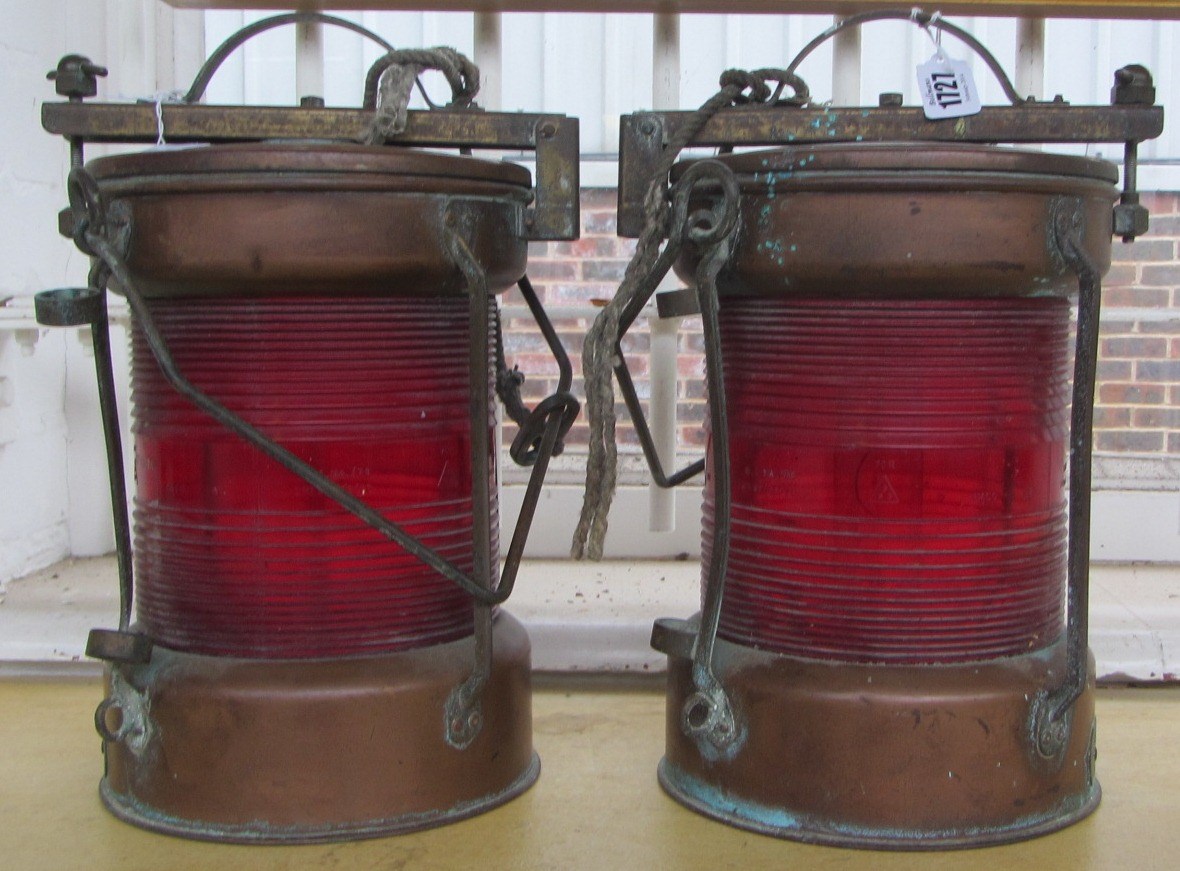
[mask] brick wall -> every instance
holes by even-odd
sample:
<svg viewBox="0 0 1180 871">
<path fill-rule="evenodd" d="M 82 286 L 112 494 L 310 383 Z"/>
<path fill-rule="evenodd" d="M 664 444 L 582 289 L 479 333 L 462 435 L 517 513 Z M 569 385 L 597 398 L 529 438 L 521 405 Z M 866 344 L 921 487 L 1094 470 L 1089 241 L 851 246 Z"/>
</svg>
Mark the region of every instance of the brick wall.
<svg viewBox="0 0 1180 871">
<path fill-rule="evenodd" d="M 1114 241 L 1113 262 L 1104 284 L 1094 448 L 1104 454 L 1180 454 L 1180 232 L 1180 193 L 1144 194 L 1144 203 L 1152 213 L 1149 235 L 1128 246 Z M 580 364 L 582 337 L 595 315 L 594 304 L 610 299 L 622 277 L 635 243 L 615 236 L 615 190 L 591 189 L 582 191 L 582 237 L 574 242 L 533 244 L 530 254 L 529 275 L 551 313 L 576 369 L 575 392 L 581 395 Z M 528 377 L 524 390 L 530 405 L 553 389 L 557 371 L 516 291 L 504 298 L 506 352 Z M 687 319 L 680 337 L 680 444 L 690 451 L 703 448 L 702 422 L 704 418 L 703 353 L 698 321 Z M 646 330 L 640 325 L 629 336 L 625 349 L 641 397 L 647 396 Z M 586 425 L 583 417 L 569 440 L 571 454 L 586 444 Z M 627 416 L 620 403 L 620 443 L 636 444 Z"/>
<path fill-rule="evenodd" d="M 582 396 L 581 367 L 582 339 L 600 306 L 614 295 L 635 246 L 634 241 L 616 236 L 616 192 L 612 189 L 584 189 L 581 193 L 582 238 L 572 242 L 535 243 L 531 246 L 528 275 L 555 324 L 575 367 L 575 393 Z M 505 348 L 510 361 L 527 374 L 523 393 L 530 405 L 555 387 L 557 368 L 537 335 L 526 307 L 515 290 L 504 297 Z M 704 419 L 703 353 L 698 324 L 689 319 L 680 337 L 681 353 L 678 363 L 682 379 L 678 385 L 680 397 L 680 444 L 704 449 L 701 423 Z M 624 346 L 639 395 L 646 400 L 648 393 L 647 332 L 641 323 L 626 338 Z M 571 452 L 585 451 L 588 427 L 583 414 L 567 442 Z M 638 446 L 621 399 L 619 403 L 619 440 L 622 445 Z"/>
<path fill-rule="evenodd" d="M 1180 239 L 1180 193 L 1156 193 L 1143 196 L 1152 217 L 1149 234 L 1129 246 L 1115 241 L 1113 265 L 1105 280 L 1100 340 L 1095 445 L 1097 451 L 1163 454 L 1180 454 L 1180 264 L 1177 260 L 1177 243 Z"/>
</svg>

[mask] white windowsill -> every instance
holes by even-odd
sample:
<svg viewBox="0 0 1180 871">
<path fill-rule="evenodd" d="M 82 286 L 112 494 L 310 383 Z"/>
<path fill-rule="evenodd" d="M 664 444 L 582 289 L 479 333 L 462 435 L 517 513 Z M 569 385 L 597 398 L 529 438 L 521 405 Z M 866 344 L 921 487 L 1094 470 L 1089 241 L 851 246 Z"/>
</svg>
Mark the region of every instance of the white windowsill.
<svg viewBox="0 0 1180 871">
<path fill-rule="evenodd" d="M 527 560 L 522 567 L 516 590 L 507 608 L 526 625 L 533 643 L 533 669 L 543 672 L 651 673 L 665 670 L 665 659 L 647 645 L 653 620 L 658 617 L 686 617 L 698 608 L 699 564 L 694 560 L 584 563 L 556 560 Z M 67 560 L 9 584 L 0 601 L 0 674 L 97 674 L 98 664 L 85 658 L 83 650 L 89 628 L 113 625 L 117 611 L 116 565 L 113 557 Z M 1091 606 L 1091 645 L 1097 660 L 1100 680 L 1175 681 L 1180 670 L 1180 566 L 1095 565 L 1092 569 Z"/>
</svg>

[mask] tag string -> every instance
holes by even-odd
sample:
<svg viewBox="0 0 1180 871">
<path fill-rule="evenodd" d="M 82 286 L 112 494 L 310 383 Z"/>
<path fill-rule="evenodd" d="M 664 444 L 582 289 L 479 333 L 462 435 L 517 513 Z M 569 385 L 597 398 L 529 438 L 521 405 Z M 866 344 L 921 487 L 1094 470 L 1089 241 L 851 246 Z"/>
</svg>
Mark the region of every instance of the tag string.
<svg viewBox="0 0 1180 871">
<path fill-rule="evenodd" d="M 157 125 L 157 137 L 156 146 L 162 146 L 165 144 L 165 136 L 163 114 L 162 108 L 164 99 L 163 95 L 158 95 L 155 101 L 155 114 Z"/>
<path fill-rule="evenodd" d="M 939 60 L 946 60 L 947 56 L 943 50 L 942 43 L 942 29 L 931 27 L 943 18 L 940 11 L 933 12 L 925 22 L 921 20 L 922 9 L 914 6 L 911 10 L 911 20 L 925 32 L 934 46 L 936 54 Z"/>
<path fill-rule="evenodd" d="M 142 98 L 139 102 L 149 102 L 154 105 L 157 133 L 156 147 L 166 145 L 163 111 L 163 104 L 168 103 L 178 103 L 183 102 L 183 91 L 164 91 L 155 94 L 148 98 Z"/>
</svg>

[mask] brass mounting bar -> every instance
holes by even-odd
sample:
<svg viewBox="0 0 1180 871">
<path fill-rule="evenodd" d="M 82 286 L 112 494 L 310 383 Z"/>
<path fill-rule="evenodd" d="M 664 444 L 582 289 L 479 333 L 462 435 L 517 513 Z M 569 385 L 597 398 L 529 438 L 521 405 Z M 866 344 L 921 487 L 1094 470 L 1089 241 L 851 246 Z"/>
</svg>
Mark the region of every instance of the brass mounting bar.
<svg viewBox="0 0 1180 871">
<path fill-rule="evenodd" d="M 1105 106 L 1074 106 L 1054 102 L 1012 106 L 989 106 L 977 115 L 937 121 L 926 120 L 920 107 L 825 108 L 768 107 L 764 106 L 738 107 L 718 111 L 691 142 L 690 147 L 780 146 L 840 142 L 912 141 L 986 143 L 1136 143 L 1160 136 L 1163 128 L 1163 109 L 1159 106 L 1129 105 Z M 620 128 L 620 173 L 618 226 L 620 235 L 637 238 L 643 227 L 642 200 L 667 142 L 692 118 L 693 112 L 645 112 L 622 116 Z"/>
<path fill-rule="evenodd" d="M 562 115 L 439 109 L 409 112 L 406 129 L 388 142 L 406 146 L 536 151 L 535 201 L 525 214 L 525 235 L 532 241 L 577 239 L 579 201 L 578 120 Z M 162 125 L 169 143 L 225 143 L 280 139 L 326 139 L 353 140 L 371 119 L 371 111 L 338 108 L 226 106 L 162 104 Z M 42 125 L 47 131 L 81 143 L 155 143 L 160 133 L 155 103 L 87 103 L 73 101 L 42 104 Z"/>
</svg>

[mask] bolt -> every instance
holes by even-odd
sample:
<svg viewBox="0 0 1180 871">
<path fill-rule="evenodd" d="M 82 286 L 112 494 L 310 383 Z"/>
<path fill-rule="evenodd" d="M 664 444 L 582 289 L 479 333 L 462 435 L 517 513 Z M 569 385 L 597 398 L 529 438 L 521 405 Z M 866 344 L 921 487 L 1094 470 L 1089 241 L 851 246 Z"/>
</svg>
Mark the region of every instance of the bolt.
<svg viewBox="0 0 1180 871">
<path fill-rule="evenodd" d="M 556 127 L 552 122 L 547 122 L 542 125 L 539 131 L 540 137 L 544 139 L 550 139 L 554 137 L 556 133 Z"/>
<path fill-rule="evenodd" d="M 1124 197 L 1124 201 L 1115 206 L 1113 212 L 1113 234 L 1122 237 L 1124 242 L 1129 242 L 1146 233 L 1149 225 L 1149 215 L 1147 209 L 1139 203 L 1137 194 L 1129 194 Z"/>
<path fill-rule="evenodd" d="M 57 68 L 47 74 L 47 79 L 55 82 L 56 93 L 73 101 L 97 95 L 97 78 L 106 76 L 108 72 L 106 68 L 93 63 L 90 59 L 84 56 L 71 54 L 63 57 L 59 62 Z"/>
<path fill-rule="evenodd" d="M 1111 102 L 1115 105 L 1153 105 L 1156 98 L 1156 92 L 1150 72 L 1144 66 L 1133 64 L 1117 70 L 1115 74 L 1115 83 L 1111 93 Z"/>
<path fill-rule="evenodd" d="M 642 121 L 639 127 L 640 133 L 645 136 L 653 136 L 656 131 L 656 125 L 651 119 Z"/>
</svg>

